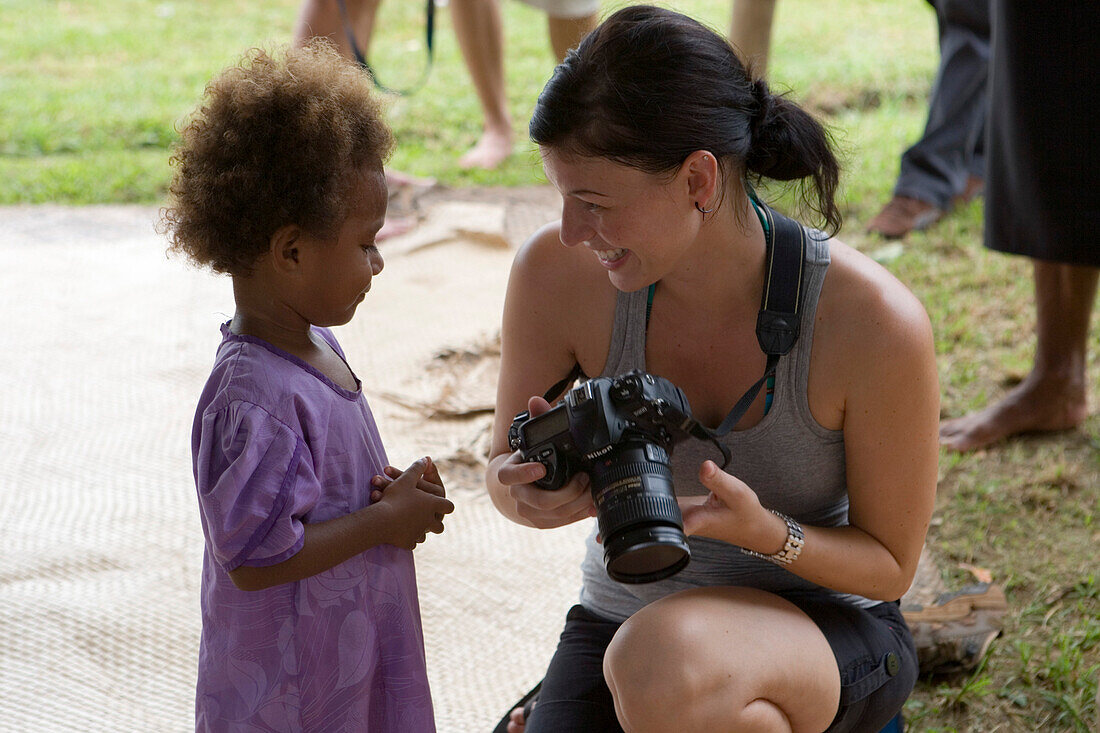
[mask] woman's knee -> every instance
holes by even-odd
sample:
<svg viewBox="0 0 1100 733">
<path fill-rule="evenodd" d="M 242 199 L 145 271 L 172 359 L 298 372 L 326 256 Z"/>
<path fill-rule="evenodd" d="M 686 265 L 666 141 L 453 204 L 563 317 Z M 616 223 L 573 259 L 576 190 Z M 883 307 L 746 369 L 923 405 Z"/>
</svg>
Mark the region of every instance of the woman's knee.
<svg viewBox="0 0 1100 733">
<path fill-rule="evenodd" d="M 820 635 L 809 619 L 780 598 L 752 589 L 698 589 L 669 596 L 642 609 L 622 625 L 608 647 L 604 659 L 604 673 L 623 727 L 628 731 L 744 729 L 749 730 L 815 730 L 828 725 L 838 692 L 820 681 L 838 675 L 828 644 L 821 639 L 820 655 L 804 635 Z M 788 658 L 800 657 L 805 673 L 790 675 L 786 664 L 782 673 L 778 672 L 775 654 Z M 816 667 L 831 674 L 818 674 L 816 683 L 812 681 Z M 791 656 L 792 647 L 803 648 L 804 654 Z M 801 691 L 792 695 L 792 685 Z M 823 711 L 803 709 L 807 705 Z"/>
<path fill-rule="evenodd" d="M 725 674 L 717 675 L 702 650 L 717 642 L 706 614 L 702 612 L 687 593 L 684 598 L 669 597 L 642 609 L 622 625 L 607 648 L 604 659 L 604 675 L 613 696 L 620 721 L 627 731 L 670 730 L 695 730 L 689 723 L 695 713 L 709 707 L 704 701 L 717 694 L 727 701 L 736 699 L 740 678 Z"/>
<path fill-rule="evenodd" d="M 669 729 L 664 718 L 671 706 L 680 707 L 690 695 L 692 667 L 685 663 L 688 633 L 660 617 L 636 614 L 621 627 L 606 650 L 603 663 L 604 676 L 612 695 L 618 717 L 625 730 L 631 733 L 647 730 Z"/>
</svg>

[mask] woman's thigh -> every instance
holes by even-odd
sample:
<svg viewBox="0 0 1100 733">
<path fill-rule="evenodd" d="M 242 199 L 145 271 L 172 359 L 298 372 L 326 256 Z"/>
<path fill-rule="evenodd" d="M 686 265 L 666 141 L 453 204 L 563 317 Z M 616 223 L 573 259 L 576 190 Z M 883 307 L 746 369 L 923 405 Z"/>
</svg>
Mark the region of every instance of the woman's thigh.
<svg viewBox="0 0 1100 733">
<path fill-rule="evenodd" d="M 724 722 L 711 730 L 730 730 L 732 710 L 724 683 L 768 685 L 767 697 L 749 711 L 766 729 L 768 716 L 784 705 L 795 711 L 794 730 L 877 731 L 898 712 L 916 680 L 917 665 L 911 637 L 896 604 L 884 603 L 870 609 L 859 609 L 821 593 L 802 594 L 785 601 L 769 593 L 741 588 L 710 588 L 673 595 L 639 611 L 619 634 L 620 625 L 575 606 L 571 611 L 527 728 L 528 733 L 551 731 L 621 731 L 612 694 L 603 676 L 604 665 L 621 705 L 640 699 L 656 702 L 657 712 L 648 711 L 637 727 L 643 730 L 648 722 L 657 730 L 670 724 L 656 713 L 667 711 L 675 722 L 669 730 L 691 731 L 693 719 L 705 717 L 708 704 Z M 839 681 L 839 690 L 813 677 L 820 668 L 825 680 Z M 694 690 L 700 690 L 702 703 L 687 705 Z M 604 651 L 616 639 L 610 655 Z M 805 724 L 798 717 L 808 711 Z M 630 709 L 623 712 L 629 722 Z"/>
<path fill-rule="evenodd" d="M 840 671 L 828 641 L 812 619 L 795 605 L 777 595 L 750 588 L 714 586 L 677 593 L 650 604 L 628 619 L 616 634 L 605 655 L 604 672 L 624 728 L 631 731 L 777 730 L 824 731 L 836 715 L 840 698 Z"/>
<path fill-rule="evenodd" d="M 829 733 L 841 733 L 845 731 L 879 731 L 899 712 L 912 690 L 918 675 L 918 661 L 911 633 L 897 603 L 881 603 L 868 608 L 859 608 L 823 594 L 815 593 L 788 597 L 822 630 L 832 649 L 841 675 L 841 690 L 839 710 L 829 729 Z"/>
</svg>

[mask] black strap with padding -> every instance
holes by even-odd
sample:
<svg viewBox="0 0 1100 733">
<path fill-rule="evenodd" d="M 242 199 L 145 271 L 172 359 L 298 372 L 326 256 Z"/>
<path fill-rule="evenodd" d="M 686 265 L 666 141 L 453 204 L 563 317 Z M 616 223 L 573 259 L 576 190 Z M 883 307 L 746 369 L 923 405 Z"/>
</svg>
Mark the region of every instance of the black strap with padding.
<svg viewBox="0 0 1100 733">
<path fill-rule="evenodd" d="M 740 420 L 756 398 L 760 390 L 770 377 L 774 376 L 780 357 L 790 352 L 799 337 L 802 280 L 806 249 L 805 230 L 799 223 L 773 211 L 768 206 L 761 206 L 768 223 L 766 241 L 766 267 L 764 285 L 756 327 L 756 335 L 761 349 L 767 356 L 764 374 L 737 402 L 717 429 L 711 431 L 714 436 L 722 436 L 730 432 Z"/>
<path fill-rule="evenodd" d="M 766 257 L 764 286 L 756 326 L 756 334 L 761 350 L 768 356 L 764 374 L 737 402 L 718 428 L 701 437 L 719 437 L 729 433 L 740 420 L 753 402 L 768 379 L 774 375 L 780 358 L 791 351 L 799 336 L 803 273 L 806 250 L 806 231 L 799 223 L 774 211 L 766 206 L 760 205 L 767 222 L 766 235 Z M 547 391 L 544 398 L 549 402 L 555 402 L 583 372 L 579 364 L 575 364 L 570 373 Z"/>
</svg>

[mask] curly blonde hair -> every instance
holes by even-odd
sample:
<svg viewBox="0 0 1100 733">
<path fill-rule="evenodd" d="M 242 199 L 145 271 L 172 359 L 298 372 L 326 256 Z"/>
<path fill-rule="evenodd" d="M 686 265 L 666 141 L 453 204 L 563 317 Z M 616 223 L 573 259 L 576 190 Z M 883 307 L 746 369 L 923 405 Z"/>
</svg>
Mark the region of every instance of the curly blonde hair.
<svg viewBox="0 0 1100 733">
<path fill-rule="evenodd" d="M 161 228 L 170 241 L 169 251 L 185 254 L 194 264 L 232 275 L 248 275 L 278 228 L 293 223 L 320 237 L 332 236 L 346 215 L 346 197 L 362 166 L 377 163 L 379 170 L 393 148 L 393 136 L 381 117 L 381 103 L 372 93 L 370 78 L 325 41 L 316 40 L 305 47 L 287 50 L 280 61 L 261 48 L 248 51 L 237 66 L 228 68 L 207 85 L 202 103 L 186 124 L 170 162 L 177 168 L 169 190 L 170 204 L 162 213 Z"/>
</svg>

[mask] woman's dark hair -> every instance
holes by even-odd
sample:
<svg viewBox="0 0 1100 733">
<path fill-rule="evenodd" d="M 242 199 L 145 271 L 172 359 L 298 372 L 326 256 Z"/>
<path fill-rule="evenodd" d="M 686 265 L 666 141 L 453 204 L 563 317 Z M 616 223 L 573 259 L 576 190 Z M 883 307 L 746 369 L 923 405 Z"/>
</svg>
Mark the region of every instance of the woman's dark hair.
<svg viewBox="0 0 1100 733">
<path fill-rule="evenodd" d="M 171 160 L 177 169 L 169 190 L 171 206 L 163 213 L 160 228 L 169 235 L 170 251 L 183 253 L 193 262 L 221 273 L 249 275 L 257 258 L 268 249 L 271 236 L 280 227 L 293 223 L 318 236 L 330 236 L 347 215 L 347 195 L 363 165 L 376 164 L 380 170 L 394 143 L 368 76 L 338 54 L 332 45 L 317 39 L 305 47 L 289 49 L 281 60 L 260 49 L 249 50 L 240 64 L 226 70 L 208 84 L 202 104 L 185 125 Z"/>
<path fill-rule="evenodd" d="M 666 9 L 638 4 L 614 13 L 589 35 L 559 65 L 539 97 L 529 127 L 533 142 L 579 155 L 601 157 L 654 174 L 674 172 L 694 150 L 708 150 L 718 158 L 725 173 L 784 181 L 812 180 L 813 198 L 802 188 L 803 203 L 820 215 L 833 234 L 840 228 L 841 216 L 835 200 L 840 169 L 824 127 L 808 113 L 783 96 L 771 94 L 764 80 L 754 80 L 726 40 L 693 19 Z"/>
</svg>

